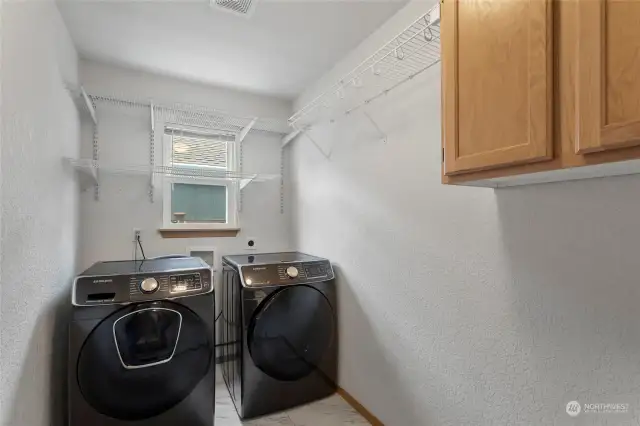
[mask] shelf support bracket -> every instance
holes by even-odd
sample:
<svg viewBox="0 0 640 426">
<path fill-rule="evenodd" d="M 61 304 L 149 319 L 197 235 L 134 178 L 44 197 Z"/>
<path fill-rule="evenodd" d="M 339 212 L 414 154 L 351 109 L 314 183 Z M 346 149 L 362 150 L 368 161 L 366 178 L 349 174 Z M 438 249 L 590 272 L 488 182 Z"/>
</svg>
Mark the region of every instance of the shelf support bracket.
<svg viewBox="0 0 640 426">
<path fill-rule="evenodd" d="M 284 194 L 285 190 L 284 186 L 285 160 L 285 153 L 284 148 L 285 147 L 281 146 L 280 151 L 280 213 L 284 215 Z"/>
<path fill-rule="evenodd" d="M 387 137 L 386 133 L 384 133 L 375 121 L 366 111 L 362 111 L 365 116 L 371 123 L 378 133 L 380 137 L 381 142 L 386 143 L 387 143 Z"/>
<path fill-rule="evenodd" d="M 99 129 L 97 119 L 93 123 L 93 133 L 92 152 L 92 156 L 93 164 L 96 168 L 99 163 Z M 100 174 L 98 169 L 95 169 L 92 173 L 95 179 L 94 192 L 94 200 L 99 202 L 100 196 Z M 89 100 L 88 106 L 90 105 L 90 109 L 93 113 L 92 117 L 95 116 L 96 106 L 95 101 L 87 96 L 87 98 L 85 98 Z M 87 92 L 84 92 L 85 97 Z"/>
<path fill-rule="evenodd" d="M 241 143 L 245 138 L 249 132 L 253 127 L 257 121 L 257 118 L 253 118 L 240 132 L 238 136 L 238 141 Z"/>
<path fill-rule="evenodd" d="M 328 153 L 324 151 L 314 138 L 308 133 L 309 128 L 302 130 L 302 132 L 313 144 L 321 153 L 328 161 L 331 157 L 332 152 L 330 149 Z"/>
<path fill-rule="evenodd" d="M 150 131 L 149 152 L 150 173 L 149 180 L 149 199 L 152 204 L 154 200 L 155 176 L 153 171 L 155 164 L 155 108 L 152 100 L 150 103 L 150 123 L 151 127 Z"/>
<path fill-rule="evenodd" d="M 283 148 L 299 135 L 302 131 L 299 129 L 295 129 L 282 138 L 281 148 L 282 147 Z"/>
<path fill-rule="evenodd" d="M 238 168 L 241 175 L 243 172 L 244 151 L 243 140 L 244 138 L 238 140 L 236 148 L 238 152 Z M 242 184 L 238 183 L 237 187 L 236 185 L 238 198 L 237 203 L 237 209 L 240 214 L 243 209 L 243 199 L 244 193 L 242 190 Z M 248 183 L 244 185 L 245 187 Z"/>
<path fill-rule="evenodd" d="M 94 103 L 93 102 L 89 97 L 86 92 L 82 86 L 80 86 L 80 93 L 86 105 L 88 111 L 95 126 L 96 125 L 97 127 L 97 117 Z"/>
<path fill-rule="evenodd" d="M 155 114 L 154 104 L 152 100 L 150 103 L 150 116 L 151 130 L 154 131 L 155 131 Z"/>
<path fill-rule="evenodd" d="M 240 179 L 239 183 L 240 191 L 241 191 L 246 187 L 255 179 L 256 179 L 257 175 L 253 175 L 246 178 Z"/>
</svg>

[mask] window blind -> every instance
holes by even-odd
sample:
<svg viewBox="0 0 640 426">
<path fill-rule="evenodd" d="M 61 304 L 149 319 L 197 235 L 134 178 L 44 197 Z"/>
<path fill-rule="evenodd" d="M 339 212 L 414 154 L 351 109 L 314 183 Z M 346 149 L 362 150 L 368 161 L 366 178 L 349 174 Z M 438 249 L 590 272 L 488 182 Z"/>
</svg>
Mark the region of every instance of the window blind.
<svg viewBox="0 0 640 426">
<path fill-rule="evenodd" d="M 186 166 L 211 167 L 227 169 L 228 165 L 228 143 L 234 139 L 227 135 L 199 135 L 195 133 L 166 129 L 171 136 L 172 144 L 171 149 L 173 166 Z"/>
</svg>

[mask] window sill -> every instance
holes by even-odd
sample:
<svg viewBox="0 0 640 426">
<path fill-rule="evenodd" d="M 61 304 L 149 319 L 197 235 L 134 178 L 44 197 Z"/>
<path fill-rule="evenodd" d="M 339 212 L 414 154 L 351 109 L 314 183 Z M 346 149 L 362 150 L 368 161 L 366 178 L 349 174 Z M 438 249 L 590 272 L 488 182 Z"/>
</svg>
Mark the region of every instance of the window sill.
<svg viewBox="0 0 640 426">
<path fill-rule="evenodd" d="M 224 237 L 236 237 L 240 230 L 239 228 L 219 229 L 188 228 L 162 228 L 157 230 L 161 234 L 162 238 L 201 238 Z"/>
</svg>

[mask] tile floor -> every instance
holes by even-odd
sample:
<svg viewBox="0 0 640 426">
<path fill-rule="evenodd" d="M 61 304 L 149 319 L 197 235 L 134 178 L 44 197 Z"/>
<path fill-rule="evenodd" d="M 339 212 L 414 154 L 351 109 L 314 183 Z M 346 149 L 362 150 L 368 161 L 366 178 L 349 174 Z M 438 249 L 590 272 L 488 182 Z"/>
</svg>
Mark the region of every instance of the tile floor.
<svg viewBox="0 0 640 426">
<path fill-rule="evenodd" d="M 234 406 L 219 369 L 216 376 L 216 413 L 215 426 L 337 426 L 341 425 L 352 426 L 367 426 L 371 425 L 337 394 L 319 401 L 283 412 L 248 421 L 242 422 L 237 415 Z"/>
</svg>

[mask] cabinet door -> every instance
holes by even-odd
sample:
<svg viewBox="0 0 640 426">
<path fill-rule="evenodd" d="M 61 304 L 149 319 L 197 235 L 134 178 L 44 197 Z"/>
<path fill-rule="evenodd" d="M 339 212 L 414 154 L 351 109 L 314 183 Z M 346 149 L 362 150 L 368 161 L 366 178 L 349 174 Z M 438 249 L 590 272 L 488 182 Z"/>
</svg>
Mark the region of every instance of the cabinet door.
<svg viewBox="0 0 640 426">
<path fill-rule="evenodd" d="M 632 0 L 583 0 L 578 3 L 578 66 L 576 74 L 577 84 L 577 100 L 576 117 L 578 128 L 575 147 L 575 152 L 581 154 L 636 145 L 640 145 L 640 1 Z"/>
<path fill-rule="evenodd" d="M 552 0 L 444 0 L 441 9 L 444 174 L 450 175 L 551 159 L 553 154 L 552 137 Z"/>
</svg>

